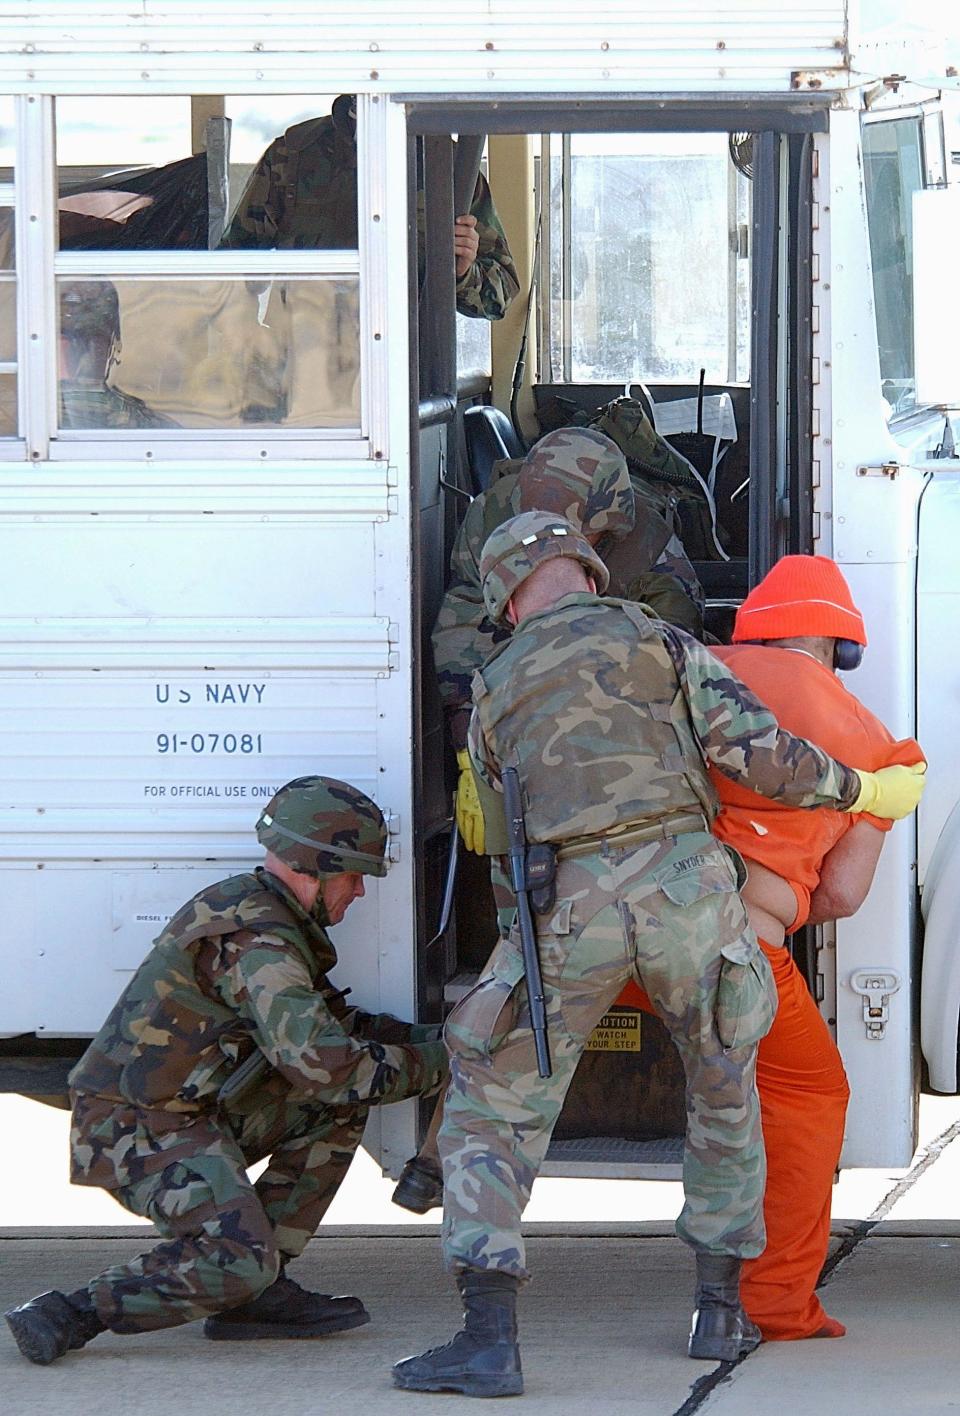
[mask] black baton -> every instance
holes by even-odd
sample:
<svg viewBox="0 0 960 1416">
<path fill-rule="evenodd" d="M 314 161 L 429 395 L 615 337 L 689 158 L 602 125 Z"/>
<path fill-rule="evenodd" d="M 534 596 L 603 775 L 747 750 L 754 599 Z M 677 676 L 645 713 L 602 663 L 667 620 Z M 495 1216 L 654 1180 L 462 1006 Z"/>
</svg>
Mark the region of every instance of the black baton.
<svg viewBox="0 0 960 1416">
<path fill-rule="evenodd" d="M 517 899 L 519 927 L 524 968 L 539 1077 L 548 1078 L 552 1075 L 543 984 L 535 930 L 529 899 L 526 872 L 526 840 L 521 790 L 517 769 L 504 768 L 501 774 L 509 845 L 508 851 L 512 886 Z"/>
<path fill-rule="evenodd" d="M 455 218 L 470 213 L 479 174 L 485 139 L 485 134 L 461 136 L 456 143 L 453 162 L 454 214 Z"/>
</svg>

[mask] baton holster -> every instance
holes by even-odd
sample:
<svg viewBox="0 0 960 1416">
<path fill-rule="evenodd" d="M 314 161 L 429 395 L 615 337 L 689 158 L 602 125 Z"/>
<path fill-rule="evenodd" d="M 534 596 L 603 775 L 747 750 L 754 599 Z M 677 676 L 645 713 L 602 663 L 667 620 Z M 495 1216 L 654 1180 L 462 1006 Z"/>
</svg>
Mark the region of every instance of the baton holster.
<svg viewBox="0 0 960 1416">
<path fill-rule="evenodd" d="M 259 1049 L 255 1049 L 234 1071 L 219 1088 L 217 1095 L 218 1106 L 224 1107 L 236 1103 L 263 1080 L 272 1071 L 270 1061 Z"/>
<path fill-rule="evenodd" d="M 536 844 L 527 847 L 525 858 L 525 879 L 532 909 L 539 915 L 547 914 L 553 908 L 556 897 L 556 852 L 554 847 L 548 844 Z"/>
</svg>

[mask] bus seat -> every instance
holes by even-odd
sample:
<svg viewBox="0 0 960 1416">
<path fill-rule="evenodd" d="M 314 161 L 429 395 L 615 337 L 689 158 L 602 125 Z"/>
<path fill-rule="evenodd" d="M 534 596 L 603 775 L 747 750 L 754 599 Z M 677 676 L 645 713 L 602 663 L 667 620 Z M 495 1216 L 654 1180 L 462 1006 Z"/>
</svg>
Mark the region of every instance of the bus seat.
<svg viewBox="0 0 960 1416">
<path fill-rule="evenodd" d="M 523 457 L 525 450 L 507 415 L 498 408 L 488 405 L 477 405 L 465 410 L 462 418 L 472 489 L 475 496 L 490 486 L 493 463 L 505 458 Z"/>
</svg>

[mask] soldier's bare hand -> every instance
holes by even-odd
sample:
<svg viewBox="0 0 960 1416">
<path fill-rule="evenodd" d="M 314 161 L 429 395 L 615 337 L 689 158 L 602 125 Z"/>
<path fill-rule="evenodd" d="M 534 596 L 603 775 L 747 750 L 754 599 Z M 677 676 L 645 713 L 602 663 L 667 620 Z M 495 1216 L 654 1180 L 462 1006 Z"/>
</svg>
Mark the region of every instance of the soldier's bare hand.
<svg viewBox="0 0 960 1416">
<path fill-rule="evenodd" d="M 454 246 L 456 275 L 458 279 L 465 275 L 477 258 L 479 243 L 476 218 L 470 214 L 456 217 L 454 227 Z"/>
</svg>

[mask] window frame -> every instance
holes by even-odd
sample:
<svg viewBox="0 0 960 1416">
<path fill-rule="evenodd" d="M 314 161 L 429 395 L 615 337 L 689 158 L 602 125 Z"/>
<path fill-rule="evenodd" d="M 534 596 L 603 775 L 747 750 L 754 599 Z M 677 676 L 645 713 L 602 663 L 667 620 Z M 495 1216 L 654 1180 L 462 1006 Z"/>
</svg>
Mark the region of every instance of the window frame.
<svg viewBox="0 0 960 1416">
<path fill-rule="evenodd" d="M 574 348 L 575 298 L 570 295 L 572 284 L 573 203 L 573 165 L 576 158 L 571 138 L 584 135 L 582 130 L 570 129 L 541 134 L 537 182 L 542 228 L 537 279 L 541 292 L 537 374 L 538 382 L 572 384 L 580 381 L 573 368 Z M 739 287 L 737 262 L 740 258 L 738 239 L 741 224 L 749 230 L 750 222 L 737 223 L 737 171 L 729 160 L 725 196 L 728 250 L 725 265 L 727 288 L 727 332 L 722 356 L 726 361 L 725 373 L 710 373 L 710 382 L 749 383 L 749 375 L 738 368 L 738 323 Z M 560 160 L 560 220 L 555 224 L 552 220 L 552 160 Z M 561 285 L 558 322 L 554 317 L 552 254 L 559 244 Z M 657 129 L 637 127 L 634 131 L 637 135 L 660 131 L 669 136 L 680 132 L 693 137 L 699 135 L 691 128 Z M 594 375 L 593 381 L 616 383 L 618 377 L 612 370 Z M 690 378 L 650 378 L 654 383 L 691 382 Z M 704 128 L 703 133 L 718 134 L 723 130 Z M 746 342 L 749 358 L 750 339 L 748 326 Z"/>
<path fill-rule="evenodd" d="M 882 107 L 861 114 L 861 151 L 863 158 L 863 177 L 868 246 L 871 264 L 871 291 L 873 296 L 874 336 L 879 366 L 880 360 L 880 337 L 877 315 L 876 291 L 873 281 L 872 245 L 870 239 L 869 207 L 867 201 L 866 155 L 863 151 L 863 136 L 866 130 L 876 125 L 903 122 L 915 122 L 918 139 L 917 151 L 921 182 L 920 191 L 945 184 L 947 177 L 946 150 L 942 107 L 938 99 L 928 102 L 895 107 Z M 915 401 L 910 407 L 891 414 L 888 425 L 891 435 L 896 438 L 898 430 L 906 429 L 923 417 L 932 406 L 916 399 L 916 371 L 913 367 Z M 910 214 L 912 243 L 912 193 L 905 206 Z M 910 273 L 911 298 L 913 293 L 913 269 Z M 885 377 L 880 366 L 880 390 Z M 912 337 L 908 353 L 913 362 Z"/>
<path fill-rule="evenodd" d="M 17 141 L 15 214 L 18 305 L 18 380 L 19 438 L 0 440 L 0 461 L 111 462 L 224 460 L 311 459 L 329 463 L 389 460 L 388 343 L 386 336 L 386 234 L 379 174 L 386 137 L 385 106 L 376 95 L 357 95 L 358 190 L 358 250 L 172 251 L 57 251 L 56 95 L 21 95 L 16 100 Z M 166 279 L 357 277 L 359 290 L 360 409 L 356 428 L 228 428 L 127 430 L 123 429 L 66 430 L 58 428 L 57 283 L 60 278 L 124 277 Z M 104 88 L 90 90 L 89 97 L 112 97 Z"/>
</svg>

